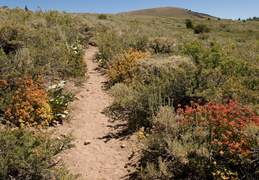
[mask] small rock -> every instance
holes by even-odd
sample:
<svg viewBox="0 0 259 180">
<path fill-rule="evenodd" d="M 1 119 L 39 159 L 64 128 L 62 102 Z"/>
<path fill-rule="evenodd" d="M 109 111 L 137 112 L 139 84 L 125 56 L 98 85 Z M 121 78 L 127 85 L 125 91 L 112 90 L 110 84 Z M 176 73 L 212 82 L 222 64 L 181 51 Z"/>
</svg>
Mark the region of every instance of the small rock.
<svg viewBox="0 0 259 180">
<path fill-rule="evenodd" d="M 127 145 L 123 144 L 122 143 L 121 148 L 125 148 L 126 146 Z"/>
<path fill-rule="evenodd" d="M 85 142 L 84 140 L 84 145 L 88 145 L 92 142 L 90 140 L 86 140 Z"/>
</svg>

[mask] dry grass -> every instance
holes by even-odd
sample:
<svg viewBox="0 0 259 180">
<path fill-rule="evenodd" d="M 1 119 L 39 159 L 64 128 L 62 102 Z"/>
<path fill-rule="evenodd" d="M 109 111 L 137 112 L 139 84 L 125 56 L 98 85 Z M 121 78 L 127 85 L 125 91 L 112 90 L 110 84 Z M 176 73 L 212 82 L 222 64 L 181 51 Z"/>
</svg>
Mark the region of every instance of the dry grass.
<svg viewBox="0 0 259 180">
<path fill-rule="evenodd" d="M 130 15 L 137 15 L 154 16 L 161 16 L 168 17 L 185 18 L 206 18 L 210 17 L 211 18 L 212 16 L 205 14 L 194 12 L 191 11 L 186 9 L 171 7 L 162 7 L 160 8 L 156 8 L 139 10 L 126 12 L 119 13 L 119 14 Z"/>
</svg>

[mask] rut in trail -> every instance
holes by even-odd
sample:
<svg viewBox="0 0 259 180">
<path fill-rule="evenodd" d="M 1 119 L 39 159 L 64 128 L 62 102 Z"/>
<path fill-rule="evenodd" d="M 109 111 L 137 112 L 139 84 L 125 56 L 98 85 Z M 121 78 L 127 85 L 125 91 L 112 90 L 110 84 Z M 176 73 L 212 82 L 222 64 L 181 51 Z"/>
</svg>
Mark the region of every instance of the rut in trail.
<svg viewBox="0 0 259 180">
<path fill-rule="evenodd" d="M 61 126 L 58 127 L 57 133 L 60 135 L 72 132 L 76 139 L 74 143 L 77 147 L 65 151 L 61 156 L 63 161 L 73 174 L 82 174 L 80 179 L 87 180 L 112 180 L 127 179 L 127 175 L 131 173 L 131 167 L 127 167 L 127 163 L 129 163 L 129 158 L 132 154 L 133 137 L 124 138 L 120 137 L 113 137 L 111 134 L 115 133 L 120 130 L 113 127 L 124 127 L 126 121 L 119 121 L 111 122 L 109 118 L 103 113 L 106 108 L 112 105 L 113 100 L 105 91 L 104 87 L 106 80 L 104 74 L 98 69 L 98 64 L 93 61 L 98 48 L 97 47 L 89 46 L 86 51 L 85 57 L 87 61 L 88 74 L 89 78 L 83 85 L 80 91 L 76 96 L 76 100 L 71 105 L 71 121 L 65 123 Z"/>
</svg>

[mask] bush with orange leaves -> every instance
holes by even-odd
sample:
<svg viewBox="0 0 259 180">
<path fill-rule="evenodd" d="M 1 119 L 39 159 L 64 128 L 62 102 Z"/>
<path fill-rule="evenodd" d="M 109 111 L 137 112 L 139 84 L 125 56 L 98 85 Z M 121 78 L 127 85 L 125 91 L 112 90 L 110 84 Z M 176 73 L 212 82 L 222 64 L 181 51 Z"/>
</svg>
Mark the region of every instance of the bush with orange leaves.
<svg viewBox="0 0 259 180">
<path fill-rule="evenodd" d="M 46 102 L 49 98 L 47 94 L 46 89 L 45 81 L 42 76 L 38 76 L 35 80 L 28 76 L 23 76 L 22 78 L 18 78 L 16 81 L 9 84 L 4 80 L 1 80 L 0 85 L 0 91 L 6 91 L 3 98 L 1 100 L 1 105 L 0 109 L 4 112 L 2 113 L 4 123 L 21 127 L 24 126 L 30 126 L 37 125 L 40 129 L 44 125 L 49 125 L 52 121 L 54 117 L 50 105 Z"/>
<path fill-rule="evenodd" d="M 122 82 L 128 84 L 132 83 L 132 81 L 137 75 L 136 68 L 138 65 L 136 61 L 136 60 L 145 58 L 149 58 L 150 56 L 148 53 L 140 51 L 138 51 L 132 48 L 126 49 L 128 50 L 123 51 L 116 56 L 111 62 L 109 66 L 109 70 L 107 75 L 109 83 L 113 85 L 114 84 L 120 82 Z"/>
</svg>

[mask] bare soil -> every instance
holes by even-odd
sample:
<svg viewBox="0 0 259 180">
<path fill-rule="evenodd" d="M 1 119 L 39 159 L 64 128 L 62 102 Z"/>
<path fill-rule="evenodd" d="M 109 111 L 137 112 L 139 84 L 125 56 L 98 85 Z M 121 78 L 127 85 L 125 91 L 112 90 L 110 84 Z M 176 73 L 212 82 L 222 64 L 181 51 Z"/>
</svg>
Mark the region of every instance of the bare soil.
<svg viewBox="0 0 259 180">
<path fill-rule="evenodd" d="M 113 104 L 113 99 L 107 94 L 105 89 L 106 79 L 103 71 L 99 68 L 98 63 L 94 62 L 95 55 L 98 51 L 98 47 L 89 46 L 86 51 L 85 57 L 87 61 L 88 73 L 89 78 L 82 86 L 79 90 L 80 90 L 70 108 L 71 110 L 70 121 L 64 122 L 64 124 L 57 126 L 56 135 L 60 136 L 64 136 L 70 132 L 71 132 L 76 139 L 73 143 L 77 146 L 76 147 L 65 151 L 59 156 L 73 174 L 82 174 L 81 179 L 86 180 L 110 180 L 129 179 L 130 174 L 134 171 L 133 167 L 129 166 L 130 162 L 130 157 L 132 156 L 134 143 L 134 136 L 122 134 L 127 126 L 127 122 L 123 119 L 112 119 L 106 115 L 106 111 Z"/>
</svg>

